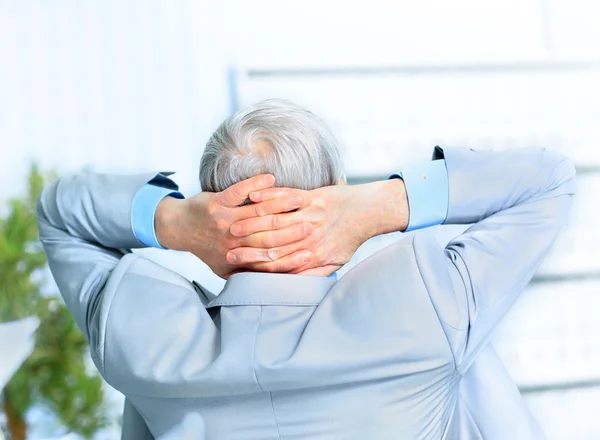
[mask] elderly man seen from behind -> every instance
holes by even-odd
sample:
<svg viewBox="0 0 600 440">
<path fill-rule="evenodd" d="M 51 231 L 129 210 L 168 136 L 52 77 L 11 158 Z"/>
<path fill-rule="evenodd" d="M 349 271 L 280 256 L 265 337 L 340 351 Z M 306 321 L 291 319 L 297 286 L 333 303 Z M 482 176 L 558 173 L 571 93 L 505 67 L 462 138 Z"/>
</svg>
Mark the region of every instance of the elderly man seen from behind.
<svg viewBox="0 0 600 440">
<path fill-rule="evenodd" d="M 574 169 L 569 160 L 548 150 L 535 148 L 495 152 L 436 147 L 432 162 L 400 169 L 390 180 L 355 186 L 343 185 L 343 170 L 334 136 L 318 116 L 285 100 L 268 100 L 243 110 L 226 119 L 210 139 L 201 161 L 200 179 L 204 192 L 185 200 L 172 180 L 160 173 L 131 176 L 84 174 L 54 181 L 42 193 L 38 207 L 41 238 L 60 291 L 88 341 L 94 362 L 106 381 L 127 396 L 127 413 L 149 431 L 123 435 L 127 439 L 169 436 L 184 429 L 184 420 L 201 420 L 201 439 L 457 439 L 494 438 L 495 432 L 483 437 L 477 423 L 495 422 L 488 411 L 481 417 L 471 413 L 473 400 L 461 397 L 471 367 L 486 350 L 493 330 L 526 286 L 566 219 L 574 190 Z M 174 272 L 136 254 L 123 254 L 120 249 L 145 246 L 163 247 L 192 252 L 228 281 L 218 297 Z M 443 248 L 427 230 L 411 234 L 366 259 L 338 280 L 335 273 L 366 239 L 394 231 L 410 231 L 441 223 L 473 225 Z M 529 439 L 540 433 L 525 413 L 520 415 L 522 424 L 496 438 Z M 492 396 L 480 393 L 481 405 L 489 405 Z"/>
</svg>

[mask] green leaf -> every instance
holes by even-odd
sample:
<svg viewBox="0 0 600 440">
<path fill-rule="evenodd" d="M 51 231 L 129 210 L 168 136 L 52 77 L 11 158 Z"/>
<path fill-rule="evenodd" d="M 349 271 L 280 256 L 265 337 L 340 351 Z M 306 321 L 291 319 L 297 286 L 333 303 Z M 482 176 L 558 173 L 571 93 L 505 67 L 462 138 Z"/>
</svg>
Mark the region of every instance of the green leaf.
<svg viewBox="0 0 600 440">
<path fill-rule="evenodd" d="M 3 394 L 4 405 L 10 407 L 12 416 L 24 420 L 27 410 L 33 406 L 40 405 L 48 408 L 66 429 L 88 438 L 107 424 L 106 411 L 102 387 L 103 382 L 98 373 L 90 374 L 88 348 L 87 341 L 77 327 L 70 313 L 59 298 L 43 296 L 41 291 L 44 278 L 40 275 L 47 267 L 47 261 L 38 239 L 37 219 L 35 210 L 38 196 L 50 175 L 43 176 L 36 165 L 32 164 L 28 178 L 29 185 L 25 197 L 8 200 L 4 216 L 0 218 L 0 306 L 0 323 L 35 315 L 40 318 L 40 326 L 36 333 L 35 350 L 7 385 Z"/>
</svg>

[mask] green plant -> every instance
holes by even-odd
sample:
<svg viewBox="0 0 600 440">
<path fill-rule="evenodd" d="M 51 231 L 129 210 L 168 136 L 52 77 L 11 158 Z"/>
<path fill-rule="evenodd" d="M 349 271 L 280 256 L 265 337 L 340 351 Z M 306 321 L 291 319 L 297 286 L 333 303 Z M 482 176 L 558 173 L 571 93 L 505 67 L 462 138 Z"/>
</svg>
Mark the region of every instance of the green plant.
<svg viewBox="0 0 600 440">
<path fill-rule="evenodd" d="M 0 218 L 0 323 L 35 315 L 40 319 L 40 326 L 37 331 L 34 351 L 13 377 L 2 392 L 2 406 L 7 422 L 7 432 L 11 440 L 25 440 L 27 433 L 26 411 L 34 406 L 41 405 L 54 414 L 59 422 L 72 432 L 91 438 L 95 432 L 106 425 L 105 409 L 101 376 L 89 372 L 86 340 L 61 300 L 54 296 L 43 295 L 42 288 L 44 281 L 43 272 L 47 265 L 46 257 L 39 242 L 35 205 L 45 179 L 36 166 L 32 164 L 28 178 L 28 191 L 25 197 L 11 199 L 4 214 Z"/>
</svg>

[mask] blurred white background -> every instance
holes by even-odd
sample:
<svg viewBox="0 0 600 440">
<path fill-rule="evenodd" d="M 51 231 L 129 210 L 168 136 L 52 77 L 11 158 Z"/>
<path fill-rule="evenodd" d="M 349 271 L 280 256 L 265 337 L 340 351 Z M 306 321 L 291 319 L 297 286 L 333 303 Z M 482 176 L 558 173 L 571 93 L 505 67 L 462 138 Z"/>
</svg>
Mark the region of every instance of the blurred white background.
<svg viewBox="0 0 600 440">
<path fill-rule="evenodd" d="M 556 440 L 600 439 L 600 423 L 596 414 L 600 399 L 600 345 L 595 319 L 600 308 L 600 211 L 600 25 L 600 3 L 590 0 L 420 1 L 315 1 L 242 0 L 155 2 L 136 0 L 93 2 L 0 0 L 0 199 L 22 192 L 31 159 L 62 174 L 88 168 L 99 171 L 132 172 L 152 169 L 178 171 L 177 179 L 186 195 L 198 191 L 197 168 L 206 139 L 229 112 L 267 97 L 288 97 L 324 116 L 340 138 L 350 181 L 378 180 L 409 162 L 428 160 L 435 144 L 498 148 L 538 145 L 557 149 L 573 158 L 579 171 L 579 191 L 571 222 L 521 300 L 499 330 L 495 345 L 548 437 Z M 179 270 L 217 290 L 220 283 L 205 267 L 182 254 L 166 258 L 187 264 Z M 116 422 L 120 408 L 119 397 L 111 391 Z M 101 438 L 118 438 L 116 426 Z M 440 228 L 440 234 L 450 236 L 457 231 Z M 42 427 L 31 434 L 32 439 L 44 433 Z"/>
</svg>

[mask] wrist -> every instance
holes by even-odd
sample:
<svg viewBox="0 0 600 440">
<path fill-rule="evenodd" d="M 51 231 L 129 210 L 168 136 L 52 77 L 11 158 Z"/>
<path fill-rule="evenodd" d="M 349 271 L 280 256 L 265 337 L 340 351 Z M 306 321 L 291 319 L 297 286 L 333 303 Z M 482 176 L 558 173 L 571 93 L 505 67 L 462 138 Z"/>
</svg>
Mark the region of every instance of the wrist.
<svg viewBox="0 0 600 440">
<path fill-rule="evenodd" d="M 178 199 L 170 196 L 166 196 L 158 203 L 155 213 L 154 224 L 156 237 L 160 245 L 168 249 L 179 250 L 186 250 L 181 248 L 183 243 L 180 237 L 180 227 L 183 209 L 186 202 L 186 199 Z"/>
<path fill-rule="evenodd" d="M 377 235 L 399 231 L 404 231 L 408 227 L 409 219 L 409 210 L 408 199 L 405 184 L 402 179 L 392 179 L 373 183 L 375 192 L 373 199 L 375 204 L 373 218 L 375 233 Z"/>
</svg>

